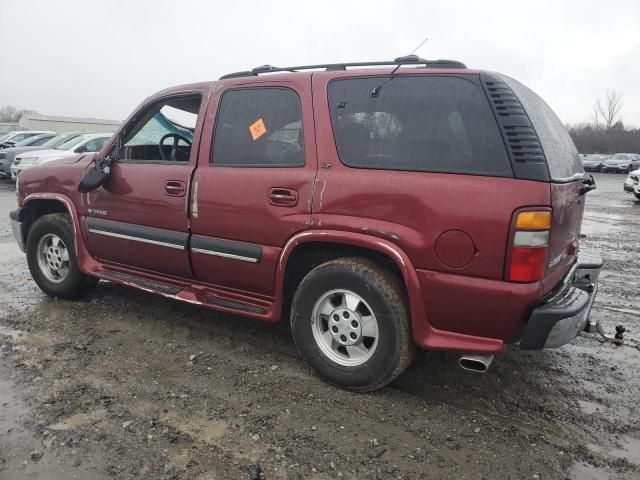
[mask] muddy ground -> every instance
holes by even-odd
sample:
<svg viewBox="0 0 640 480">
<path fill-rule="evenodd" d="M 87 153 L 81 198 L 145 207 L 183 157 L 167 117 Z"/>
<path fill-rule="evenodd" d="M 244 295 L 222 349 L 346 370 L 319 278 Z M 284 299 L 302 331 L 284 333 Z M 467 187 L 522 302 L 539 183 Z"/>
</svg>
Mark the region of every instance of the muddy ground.
<svg viewBox="0 0 640 480">
<path fill-rule="evenodd" d="M 599 249 L 606 262 L 593 315 L 602 319 L 610 332 L 618 323 L 628 327 L 627 344 L 619 348 L 591 336 L 581 336 L 572 345 L 553 351 L 528 353 L 511 347 L 484 376 L 459 370 L 455 355 L 420 351 L 411 367 L 392 385 L 374 394 L 353 394 L 328 386 L 313 375 L 297 356 L 286 324 L 272 325 L 221 314 L 103 282 L 82 302 L 59 301 L 46 297 L 31 280 L 24 257 L 11 237 L 7 213 L 16 205 L 12 183 L 0 180 L 0 251 L 3 269 L 0 278 L 0 479 L 99 479 L 108 478 L 181 479 L 247 479 L 249 466 L 259 461 L 267 479 L 639 479 L 640 471 L 640 202 L 622 191 L 623 175 L 597 175 L 598 190 L 588 195 L 582 247 Z"/>
</svg>

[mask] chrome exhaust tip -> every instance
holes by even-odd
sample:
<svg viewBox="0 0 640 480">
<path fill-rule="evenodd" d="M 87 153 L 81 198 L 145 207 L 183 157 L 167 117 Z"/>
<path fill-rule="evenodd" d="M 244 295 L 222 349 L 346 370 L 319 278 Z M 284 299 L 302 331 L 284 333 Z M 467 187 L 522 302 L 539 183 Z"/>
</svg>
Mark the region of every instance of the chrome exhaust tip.
<svg viewBox="0 0 640 480">
<path fill-rule="evenodd" d="M 462 369 L 479 373 L 485 373 L 489 368 L 493 360 L 494 356 L 492 355 L 464 355 L 459 358 L 459 365 Z"/>
</svg>

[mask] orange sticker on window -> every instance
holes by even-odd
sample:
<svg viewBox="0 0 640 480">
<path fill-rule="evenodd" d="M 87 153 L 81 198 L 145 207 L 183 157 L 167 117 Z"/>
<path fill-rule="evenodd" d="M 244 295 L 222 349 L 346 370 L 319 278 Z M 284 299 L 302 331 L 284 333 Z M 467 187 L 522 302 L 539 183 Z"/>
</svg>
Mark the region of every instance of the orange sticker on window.
<svg viewBox="0 0 640 480">
<path fill-rule="evenodd" d="M 265 124 L 262 118 L 260 118 L 248 127 L 253 141 L 257 140 L 264 135 L 267 131 Z"/>
</svg>

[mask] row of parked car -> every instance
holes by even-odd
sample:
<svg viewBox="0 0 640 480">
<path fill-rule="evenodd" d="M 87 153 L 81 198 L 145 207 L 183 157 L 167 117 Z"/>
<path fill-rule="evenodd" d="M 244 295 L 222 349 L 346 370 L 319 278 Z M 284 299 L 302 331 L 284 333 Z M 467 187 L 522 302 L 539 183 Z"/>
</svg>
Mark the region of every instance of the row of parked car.
<svg viewBox="0 0 640 480">
<path fill-rule="evenodd" d="M 45 163 L 73 154 L 79 154 L 95 152 L 99 151 L 106 141 L 111 137 L 111 133 L 92 133 L 72 132 L 59 134 L 49 131 L 15 131 L 0 136 L 0 177 L 15 179 L 22 170 Z"/>
<path fill-rule="evenodd" d="M 581 155 L 582 162 L 585 171 L 605 172 L 626 173 L 630 173 L 634 170 L 640 169 L 640 154 L 628 153 L 617 153 L 612 155 L 600 154 L 585 154 Z"/>
</svg>

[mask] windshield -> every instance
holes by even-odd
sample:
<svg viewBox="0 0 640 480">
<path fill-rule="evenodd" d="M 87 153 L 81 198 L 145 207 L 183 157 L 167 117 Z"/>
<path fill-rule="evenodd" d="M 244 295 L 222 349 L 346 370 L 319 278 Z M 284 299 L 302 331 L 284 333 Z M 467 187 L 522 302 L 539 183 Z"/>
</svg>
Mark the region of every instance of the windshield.
<svg viewBox="0 0 640 480">
<path fill-rule="evenodd" d="M 631 159 L 631 156 L 627 154 L 616 154 L 611 157 L 611 158 L 615 160 L 627 160 Z"/>
<path fill-rule="evenodd" d="M 69 150 L 71 149 L 82 141 L 85 140 L 85 136 L 78 136 L 70 139 L 66 141 L 60 145 L 56 147 L 55 148 L 55 149 L 60 150 Z"/>
<path fill-rule="evenodd" d="M 158 111 L 147 123 L 142 126 L 131 139 L 126 142 L 126 146 L 141 145 L 157 145 L 163 136 L 170 133 L 177 133 L 190 141 L 193 139 L 193 128 L 191 125 L 195 126 L 196 114 L 190 114 L 187 112 L 182 112 L 184 117 L 180 119 L 181 123 L 174 119 L 169 118 L 165 115 L 166 111 Z M 190 115 L 194 118 L 183 118 Z"/>
<path fill-rule="evenodd" d="M 8 138 L 11 134 L 12 133 L 7 133 L 0 136 L 0 142 L 2 142 Z"/>
<path fill-rule="evenodd" d="M 585 160 L 598 160 L 602 159 L 603 155 L 597 154 L 589 154 L 582 158 Z"/>
<path fill-rule="evenodd" d="M 38 138 L 36 137 L 30 137 L 22 139 L 16 142 L 14 146 L 17 147 L 24 146 L 28 146 L 35 142 L 37 142 Z"/>
<path fill-rule="evenodd" d="M 79 136 L 79 135 L 74 134 L 74 135 L 65 134 L 63 135 L 58 135 L 52 138 L 42 145 L 43 147 L 50 148 L 54 148 L 70 140 Z"/>
</svg>

